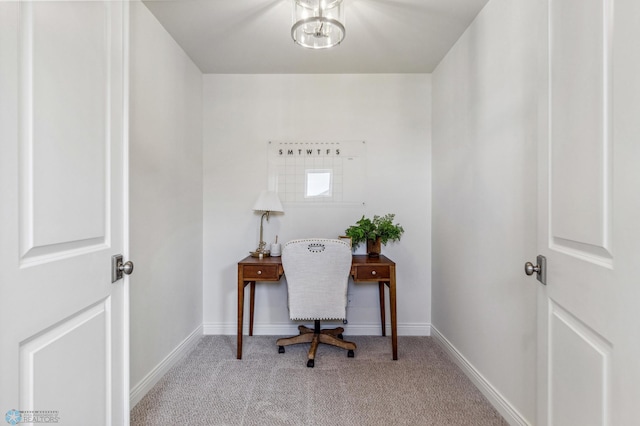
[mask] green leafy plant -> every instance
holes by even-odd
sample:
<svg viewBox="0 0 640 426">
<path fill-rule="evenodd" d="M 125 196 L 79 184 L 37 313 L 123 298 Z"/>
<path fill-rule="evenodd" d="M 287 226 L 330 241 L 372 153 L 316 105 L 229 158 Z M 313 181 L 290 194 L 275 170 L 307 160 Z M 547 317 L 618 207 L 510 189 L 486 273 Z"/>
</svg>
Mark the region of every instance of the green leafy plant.
<svg viewBox="0 0 640 426">
<path fill-rule="evenodd" d="M 353 248 L 355 248 L 360 244 L 370 240 L 374 240 L 379 237 L 382 244 L 385 245 L 390 241 L 399 241 L 404 231 L 403 227 L 399 224 L 392 223 L 396 214 L 387 214 L 383 216 L 374 215 L 373 219 L 369 219 L 364 216 L 353 225 L 345 230 L 345 235 L 351 238 Z"/>
</svg>

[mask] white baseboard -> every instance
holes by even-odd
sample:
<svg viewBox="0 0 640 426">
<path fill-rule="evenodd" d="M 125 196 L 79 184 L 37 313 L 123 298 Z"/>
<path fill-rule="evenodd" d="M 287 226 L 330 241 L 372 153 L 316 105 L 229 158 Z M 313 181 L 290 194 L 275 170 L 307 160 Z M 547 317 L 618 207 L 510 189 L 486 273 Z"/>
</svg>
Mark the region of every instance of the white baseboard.
<svg viewBox="0 0 640 426">
<path fill-rule="evenodd" d="M 297 327 L 299 323 L 295 322 L 287 322 L 288 323 L 265 324 L 254 324 L 254 335 L 293 335 L 298 333 Z M 345 335 L 362 335 L 373 336 L 381 334 L 381 328 L 379 324 L 353 324 L 341 325 L 340 322 L 329 322 L 326 326 L 343 326 L 345 329 Z M 397 325 L 398 336 L 431 336 L 431 326 L 427 323 L 405 323 Z M 237 327 L 236 323 L 205 323 L 203 326 L 203 335 L 237 335 Z M 391 335 L 390 325 L 387 324 L 387 336 Z M 244 335 L 248 334 L 248 325 L 244 326 Z"/>
<path fill-rule="evenodd" d="M 494 407 L 505 419 L 511 425 L 515 425 L 530 426 L 530 424 L 521 414 L 516 408 L 512 406 L 498 390 L 494 388 L 488 380 L 463 356 L 447 338 L 438 331 L 436 327 L 431 326 L 432 333 L 431 335 L 434 339 L 450 357 L 463 371 Z"/>
<path fill-rule="evenodd" d="M 195 347 L 200 340 L 203 334 L 203 327 L 200 325 L 140 381 L 130 390 L 130 407 L 133 408 L 173 366 L 190 353 Z"/>
</svg>

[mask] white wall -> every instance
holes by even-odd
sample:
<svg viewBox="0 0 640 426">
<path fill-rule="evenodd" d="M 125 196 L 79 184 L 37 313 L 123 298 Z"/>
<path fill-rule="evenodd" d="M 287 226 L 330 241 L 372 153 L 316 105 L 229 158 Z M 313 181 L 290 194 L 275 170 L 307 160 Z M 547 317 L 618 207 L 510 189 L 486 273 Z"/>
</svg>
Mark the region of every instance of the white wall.
<svg viewBox="0 0 640 426">
<path fill-rule="evenodd" d="M 135 264 L 130 286 L 131 354 L 131 384 L 134 390 L 152 384 L 155 371 L 177 347 L 194 333 L 201 335 L 202 310 L 202 74 L 142 3 L 131 3 L 130 100 L 130 143 L 131 149 L 130 182 L 131 257 Z"/>
<path fill-rule="evenodd" d="M 484 378 L 515 412 L 511 415 L 535 423 L 536 281 L 524 275 L 523 266 L 527 260 L 536 260 L 537 152 L 537 68 L 536 34 L 539 14 L 537 1 L 491 0 L 433 73 L 433 325 L 435 334 L 441 336 Z"/>
<path fill-rule="evenodd" d="M 271 140 L 365 140 L 367 148 L 367 174 L 366 205 L 354 207 L 294 207 L 285 204 L 285 214 L 273 216 L 265 226 L 265 241 L 272 241 L 278 234 L 280 242 L 302 237 L 336 237 L 363 215 L 394 213 L 406 232 L 399 243 L 390 243 L 382 252 L 397 262 L 399 334 L 428 334 L 431 314 L 430 261 L 430 211 L 431 207 L 430 178 L 430 107 L 431 87 L 430 76 L 425 74 L 402 75 L 204 75 L 204 277 L 204 320 L 205 334 L 236 334 L 237 262 L 257 247 L 260 215 L 253 212 L 252 207 L 260 191 L 267 188 L 267 143 Z M 283 282 L 257 285 L 255 334 L 285 334 L 296 332 L 288 318 L 286 286 Z M 354 301 L 348 312 L 347 334 L 376 334 L 380 328 L 376 286 L 358 284 L 353 291 Z"/>
</svg>

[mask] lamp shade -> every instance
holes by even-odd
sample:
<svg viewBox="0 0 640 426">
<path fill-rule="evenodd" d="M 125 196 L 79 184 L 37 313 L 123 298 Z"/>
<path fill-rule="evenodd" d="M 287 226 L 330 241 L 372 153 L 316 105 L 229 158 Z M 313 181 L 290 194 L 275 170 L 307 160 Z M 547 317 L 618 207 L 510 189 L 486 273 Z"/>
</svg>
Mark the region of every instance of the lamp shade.
<svg viewBox="0 0 640 426">
<path fill-rule="evenodd" d="M 280 200 L 276 192 L 272 191 L 262 190 L 258 198 L 253 207 L 253 210 L 259 211 L 282 212 L 284 211 Z"/>
</svg>

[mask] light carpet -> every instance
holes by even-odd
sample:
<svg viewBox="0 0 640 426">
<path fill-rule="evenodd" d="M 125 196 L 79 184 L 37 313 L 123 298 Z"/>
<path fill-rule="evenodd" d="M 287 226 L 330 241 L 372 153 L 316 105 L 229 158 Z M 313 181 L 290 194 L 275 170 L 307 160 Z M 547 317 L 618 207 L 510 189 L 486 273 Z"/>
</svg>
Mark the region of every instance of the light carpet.
<svg viewBox="0 0 640 426">
<path fill-rule="evenodd" d="M 319 346 L 314 369 L 306 367 L 307 344 L 286 347 L 286 353 L 278 354 L 275 336 L 244 336 L 243 360 L 236 360 L 236 336 L 204 336 L 192 352 L 168 372 L 131 412 L 131 425 L 334 425 L 339 426 L 362 425 L 504 425 L 508 424 L 463 373 L 430 337 L 398 337 L 399 360 L 391 360 L 390 337 L 344 336 L 358 345 L 355 358 L 348 358 L 345 350 L 325 345 Z"/>
</svg>

